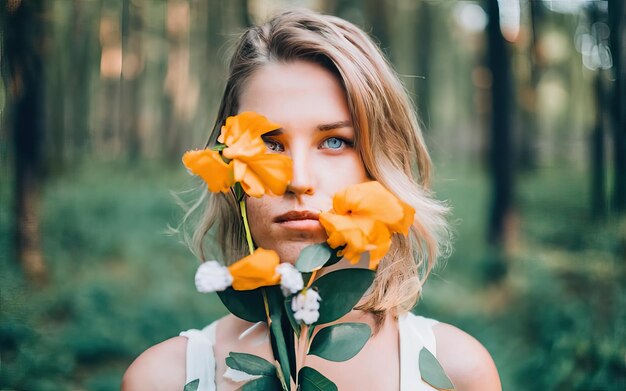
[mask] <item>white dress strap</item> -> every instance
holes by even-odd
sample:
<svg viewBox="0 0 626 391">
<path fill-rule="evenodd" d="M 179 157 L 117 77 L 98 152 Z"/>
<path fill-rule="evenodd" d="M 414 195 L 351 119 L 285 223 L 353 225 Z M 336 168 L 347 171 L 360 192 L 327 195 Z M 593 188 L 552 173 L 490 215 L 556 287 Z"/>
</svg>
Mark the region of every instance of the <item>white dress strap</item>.
<svg viewBox="0 0 626 391">
<path fill-rule="evenodd" d="M 213 349 L 216 338 L 215 336 L 217 321 L 210 324 L 201 330 L 191 329 L 180 333 L 180 336 L 184 336 L 188 339 L 186 353 L 186 377 L 185 384 L 197 379 L 199 379 L 197 391 L 215 391 L 215 372 L 216 364 Z"/>
<path fill-rule="evenodd" d="M 401 384 L 400 391 L 432 391 L 436 389 L 422 381 L 419 365 L 419 354 L 422 348 L 427 348 L 436 358 L 436 339 L 432 328 L 438 321 L 409 313 L 399 316 Z M 216 341 L 215 333 L 217 320 L 201 330 L 193 329 L 179 333 L 188 339 L 186 355 L 186 384 L 194 380 L 199 379 L 198 391 L 216 391 L 215 375 L 216 365 L 213 348 Z"/>
<path fill-rule="evenodd" d="M 399 322 L 401 369 L 401 391 L 431 391 L 436 389 L 422 380 L 419 365 L 419 354 L 422 348 L 426 348 L 429 351 L 436 357 L 436 340 L 432 327 L 438 323 L 436 320 L 422 317 L 409 312 L 399 317 Z"/>
</svg>

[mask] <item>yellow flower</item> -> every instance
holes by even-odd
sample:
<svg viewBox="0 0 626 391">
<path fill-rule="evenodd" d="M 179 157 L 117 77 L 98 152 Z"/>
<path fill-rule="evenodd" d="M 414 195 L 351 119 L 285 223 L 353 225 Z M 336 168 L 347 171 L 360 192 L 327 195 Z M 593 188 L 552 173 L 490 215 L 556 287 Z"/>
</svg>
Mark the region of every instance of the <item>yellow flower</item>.
<svg viewBox="0 0 626 391">
<path fill-rule="evenodd" d="M 245 192 L 250 196 L 259 197 L 269 192 L 281 196 L 285 191 L 288 183 L 292 176 L 292 162 L 289 157 L 268 152 L 261 135 L 281 127 L 279 125 L 271 122 L 261 115 L 253 112 L 243 112 L 236 116 L 227 118 L 226 122 L 217 141 L 227 146 L 222 153 L 225 158 L 232 159 L 234 166 L 234 177 L 236 182 L 240 182 Z"/>
<path fill-rule="evenodd" d="M 217 141 L 225 146 L 221 152 L 208 149 L 199 151 L 190 151 L 185 153 L 183 157 L 183 164 L 194 174 L 203 178 L 211 192 L 228 192 L 230 187 L 239 182 L 244 190 L 249 196 L 260 197 L 267 193 L 283 195 L 292 176 L 292 160 L 287 156 L 268 152 L 267 148 L 261 136 L 266 133 L 280 128 L 280 125 L 273 123 L 261 115 L 253 112 L 244 112 L 235 116 L 228 117 Z"/>
<path fill-rule="evenodd" d="M 228 267 L 229 271 L 233 278 L 232 287 L 236 290 L 252 290 L 264 286 L 270 286 L 279 284 L 281 275 L 276 272 L 276 268 L 280 262 L 279 258 L 276 252 L 259 248 L 252 254 L 241 259 Z"/>
<path fill-rule="evenodd" d="M 334 248 L 346 245 L 338 254 L 345 257 L 353 264 L 358 262 L 362 253 L 369 251 L 370 260 L 369 265 L 370 269 L 375 269 L 390 247 L 392 233 L 398 233 L 407 234 L 413 222 L 415 212 L 413 208 L 396 197 L 378 182 L 374 181 L 352 185 L 334 195 L 333 202 L 333 210 L 320 214 L 319 220 L 327 232 L 328 238 L 327 243 Z"/>
<path fill-rule="evenodd" d="M 240 182 L 244 190 L 249 196 L 260 197 L 269 191 L 276 195 L 283 195 L 287 186 L 292 177 L 292 160 L 287 156 L 270 153 L 256 155 L 251 157 L 242 157 L 233 159 L 234 167 L 234 175 L 235 181 Z"/>
<path fill-rule="evenodd" d="M 186 168 L 194 174 L 199 176 L 206 182 L 208 187 L 211 192 L 228 192 L 230 188 L 234 183 L 234 178 L 233 174 L 232 163 L 225 163 L 219 152 L 207 149 L 202 150 L 195 150 L 186 152 L 183 156 L 182 161 Z"/>
<path fill-rule="evenodd" d="M 221 129 L 221 133 L 217 141 L 229 147 L 225 149 L 224 155 L 228 158 L 245 155 L 249 156 L 260 153 L 265 152 L 265 146 L 260 137 L 264 134 L 281 127 L 280 125 L 269 121 L 266 117 L 254 112 L 244 112 L 234 116 L 228 117 L 225 124 Z M 225 152 L 230 149 L 232 152 Z M 232 156 L 227 155 L 232 154 Z"/>
</svg>

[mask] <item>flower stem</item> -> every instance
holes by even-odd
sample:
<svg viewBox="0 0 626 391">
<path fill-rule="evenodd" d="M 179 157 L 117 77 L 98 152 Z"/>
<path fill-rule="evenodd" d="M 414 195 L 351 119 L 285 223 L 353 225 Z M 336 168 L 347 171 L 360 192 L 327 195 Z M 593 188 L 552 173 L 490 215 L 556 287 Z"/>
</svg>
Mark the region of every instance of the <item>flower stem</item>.
<svg viewBox="0 0 626 391">
<path fill-rule="evenodd" d="M 309 328 L 314 326 L 303 324 L 300 332 L 300 336 L 298 339 L 298 346 L 296 350 L 296 373 L 298 373 L 301 368 L 305 366 L 306 356 L 310 348 L 311 344 L 311 340 L 309 337 Z M 306 286 L 303 291 L 304 292 L 309 289 L 315 279 L 317 273 L 319 269 L 313 271 L 311 276 Z M 298 385 L 297 378 L 296 380 L 296 390 Z"/>
<path fill-rule="evenodd" d="M 249 249 L 250 254 L 254 254 L 254 247 L 248 222 L 245 198 L 239 201 L 240 210 L 245 230 L 246 238 Z M 264 307 L 267 319 L 268 328 L 270 327 L 271 323 L 269 304 L 268 302 L 266 290 L 262 288 L 262 294 L 264 303 Z"/>
<path fill-rule="evenodd" d="M 288 391 L 290 390 L 286 383 L 286 381 L 282 372 L 281 366 L 279 361 L 275 360 L 276 373 L 279 380 L 284 391 Z"/>
<path fill-rule="evenodd" d="M 315 279 L 317 273 L 319 269 L 313 271 L 311 277 L 310 277 L 306 287 L 308 289 L 311 285 Z"/>
<path fill-rule="evenodd" d="M 299 374 L 299 372 L 304 365 L 304 362 L 306 354 L 306 344 L 307 346 L 306 336 L 308 333 L 308 326 L 304 323 L 301 332 L 300 336 L 298 339 L 298 345 L 296 351 L 296 374 Z M 296 391 L 298 388 L 299 384 L 298 380 L 300 379 L 296 375 Z"/>
<path fill-rule="evenodd" d="M 246 238 L 249 249 L 250 254 L 254 254 L 254 246 L 248 222 L 246 207 L 245 199 L 243 199 L 239 201 L 239 203 L 240 209 L 245 230 Z"/>
<path fill-rule="evenodd" d="M 271 325 L 271 319 L 270 314 L 269 305 L 267 297 L 267 294 L 265 289 L 262 289 L 262 293 L 264 304 L 265 311 L 267 319 L 267 321 L 268 329 Z"/>
<path fill-rule="evenodd" d="M 239 200 L 240 211 L 245 230 L 246 240 L 248 245 L 249 251 L 252 256 L 255 250 L 248 221 L 245 197 Z M 265 314 L 266 314 L 268 331 L 271 333 L 272 319 L 270 315 L 270 307 L 266 289 L 262 288 L 261 290 L 263 299 Z M 284 390 L 288 390 L 286 384 L 286 380 L 279 369 L 278 374 L 282 386 Z M 279 362 L 278 367 L 281 368 L 280 357 L 278 361 Z M 273 352 L 275 357 L 276 357 L 276 352 Z"/>
</svg>

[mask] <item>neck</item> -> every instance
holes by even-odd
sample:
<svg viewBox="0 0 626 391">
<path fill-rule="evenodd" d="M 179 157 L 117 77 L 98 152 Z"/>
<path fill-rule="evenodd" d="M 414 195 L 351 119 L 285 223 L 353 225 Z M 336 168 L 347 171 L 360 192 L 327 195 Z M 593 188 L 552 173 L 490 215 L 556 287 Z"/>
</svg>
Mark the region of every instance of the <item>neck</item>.
<svg viewBox="0 0 626 391">
<path fill-rule="evenodd" d="M 322 276 L 333 271 L 350 268 L 361 268 L 365 269 L 369 268 L 369 257 L 361 257 L 358 263 L 352 264 L 345 258 L 343 258 L 338 262 L 331 266 L 320 269 L 317 274 L 317 278 Z"/>
</svg>

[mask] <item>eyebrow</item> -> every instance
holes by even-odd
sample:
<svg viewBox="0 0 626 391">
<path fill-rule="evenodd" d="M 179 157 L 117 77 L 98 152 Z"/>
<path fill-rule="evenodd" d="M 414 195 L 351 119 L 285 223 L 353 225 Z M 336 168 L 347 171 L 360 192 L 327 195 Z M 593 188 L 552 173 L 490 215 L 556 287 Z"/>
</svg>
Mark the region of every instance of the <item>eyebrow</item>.
<svg viewBox="0 0 626 391">
<path fill-rule="evenodd" d="M 317 128 L 320 131 L 328 131 L 336 129 L 348 127 L 352 127 L 352 122 L 348 120 L 340 121 L 331 123 L 318 125 Z M 268 136 L 268 137 L 281 135 L 285 132 L 283 128 L 279 128 L 264 134 L 263 136 Z"/>
<path fill-rule="evenodd" d="M 327 124 L 318 125 L 318 130 L 323 131 L 333 130 L 335 129 L 347 127 L 351 127 L 352 125 L 351 121 L 347 120 L 343 120 L 345 121 L 339 121 Z"/>
</svg>

